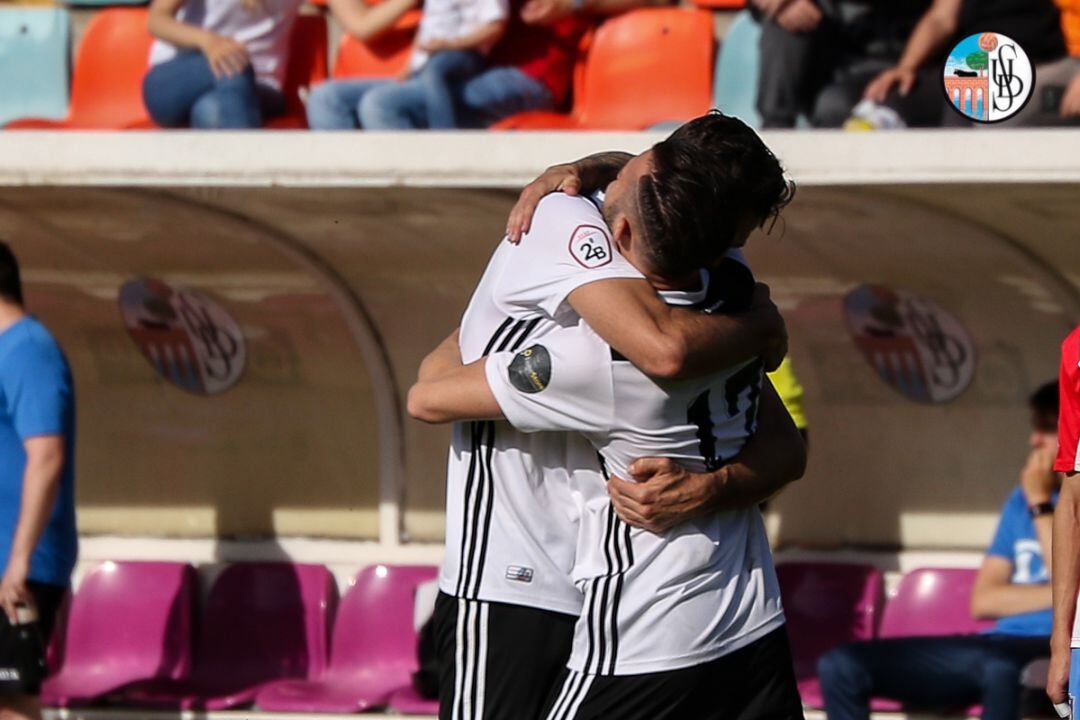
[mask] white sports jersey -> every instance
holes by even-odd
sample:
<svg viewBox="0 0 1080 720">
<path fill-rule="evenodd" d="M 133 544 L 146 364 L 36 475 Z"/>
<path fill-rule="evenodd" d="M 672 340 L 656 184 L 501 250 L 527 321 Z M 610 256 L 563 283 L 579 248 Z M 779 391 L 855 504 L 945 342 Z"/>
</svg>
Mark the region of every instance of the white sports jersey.
<svg viewBox="0 0 1080 720">
<path fill-rule="evenodd" d="M 566 433 L 524 434 L 504 422 L 469 422 L 454 425 L 448 465 L 446 553 L 440 577 L 440 589 L 458 598 L 508 603 L 579 615 L 583 596 L 570 579 L 574 561 L 579 505 L 571 493 L 571 475 L 580 471 L 599 483 L 599 463 L 594 450 L 579 436 Z M 615 249 L 597 206 L 587 199 L 557 194 L 542 199 L 525 242 L 517 246 L 504 242 L 496 249 L 461 321 L 460 343 L 463 362 L 470 363 L 492 352 L 513 352 L 539 340 L 561 326 L 572 326 L 581 320 L 565 301 L 573 289 L 601 279 L 643 277 Z"/>
<path fill-rule="evenodd" d="M 705 663 L 749 644 L 784 624 L 780 595 L 762 519 L 756 508 L 714 514 L 659 535 L 627 526 L 614 513 L 603 481 L 579 486 L 584 502 L 574 578 L 585 595 L 585 607 L 576 627 L 571 669 L 585 674 L 628 675 L 671 670 Z M 486 364 L 487 379 L 509 422 L 522 431 L 580 430 L 601 454 L 609 471 L 628 479 L 627 467 L 637 458 L 651 456 L 671 457 L 694 471 L 714 470 L 737 454 L 756 427 L 757 401 L 764 378 L 759 360 L 700 379 L 656 382 L 619 356 L 583 322 L 526 343 L 522 352 L 493 352 Z M 709 306 L 713 300 L 700 293 L 662 293 L 669 303 Z"/>
</svg>

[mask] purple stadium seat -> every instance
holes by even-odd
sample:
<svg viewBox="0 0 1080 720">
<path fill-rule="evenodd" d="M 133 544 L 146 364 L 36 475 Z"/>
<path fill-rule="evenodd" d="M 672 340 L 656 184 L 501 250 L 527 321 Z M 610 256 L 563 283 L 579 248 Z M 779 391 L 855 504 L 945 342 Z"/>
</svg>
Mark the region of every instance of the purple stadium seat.
<svg viewBox="0 0 1080 720">
<path fill-rule="evenodd" d="M 971 594 L 978 571 L 974 569 L 944 568 L 921 568 L 909 572 L 901 579 L 896 595 L 886 603 L 878 635 L 882 637 L 929 636 L 974 633 L 986 630 L 993 626 L 993 621 L 977 620 L 972 617 L 970 610 Z"/>
<path fill-rule="evenodd" d="M 58 623 L 50 649 L 50 664 L 56 672 L 45 681 L 42 690 L 43 703 L 53 707 L 70 707 L 87 705 L 129 683 L 148 678 L 178 678 L 190 672 L 192 661 L 192 624 L 196 585 L 195 570 L 188 564 L 163 562 L 105 562 L 88 574 L 71 600 L 66 615 Z"/>
<path fill-rule="evenodd" d="M 439 704 L 437 700 L 429 700 L 419 695 L 413 687 L 405 687 L 394 693 L 390 698 L 389 705 L 392 710 L 405 715 L 437 716 L 439 712 Z"/>
<path fill-rule="evenodd" d="M 886 603 L 878 635 L 883 638 L 963 634 L 980 632 L 993 626 L 993 621 L 977 620 L 972 617 L 970 610 L 971 593 L 978 570 L 953 568 L 920 568 L 907 573 L 901 580 L 895 596 Z M 872 710 L 892 712 L 904 710 L 900 702 L 876 697 L 872 702 Z M 967 715 L 981 716 L 981 706 L 967 708 Z"/>
<path fill-rule="evenodd" d="M 792 648 L 795 670 L 804 704 L 813 707 L 821 707 L 820 689 L 816 677 L 816 664 L 821 655 L 841 643 L 873 638 L 883 598 L 883 580 L 880 571 L 869 565 L 808 562 L 790 562 L 777 565 L 777 571 Z"/>
<path fill-rule="evenodd" d="M 414 598 L 417 585 L 435 578 L 438 569 L 431 567 L 379 565 L 363 569 L 343 599 L 335 624 L 330 663 L 326 671 L 311 681 L 285 680 L 266 685 L 257 695 L 256 704 L 261 710 L 306 713 L 321 712 L 350 713 L 386 706 L 395 692 L 411 686 L 411 674 L 417 669 L 417 640 L 414 628 Z"/>
<path fill-rule="evenodd" d="M 203 613 L 194 670 L 190 677 L 182 680 L 155 680 L 137 684 L 124 691 L 121 704 L 149 708 L 196 710 L 220 710 L 251 704 L 262 685 L 283 678 L 308 678 L 318 676 L 325 669 L 329 631 L 337 600 L 336 584 L 324 566 L 284 563 L 241 563 L 226 567 L 212 587 Z"/>
</svg>

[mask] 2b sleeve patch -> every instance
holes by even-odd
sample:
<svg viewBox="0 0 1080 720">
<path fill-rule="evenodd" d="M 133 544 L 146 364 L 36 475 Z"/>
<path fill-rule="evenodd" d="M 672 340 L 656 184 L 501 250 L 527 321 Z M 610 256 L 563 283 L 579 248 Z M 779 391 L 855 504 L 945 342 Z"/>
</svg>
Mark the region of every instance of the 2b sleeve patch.
<svg viewBox="0 0 1080 720">
<path fill-rule="evenodd" d="M 613 258 L 613 253 L 611 241 L 606 230 L 595 225 L 579 225 L 572 234 L 569 245 L 570 252 L 574 259 L 582 266 L 588 269 L 594 269 L 609 264 Z"/>
<path fill-rule="evenodd" d="M 517 389 L 525 393 L 536 393 L 542 391 L 548 386 L 551 376 L 551 361 L 549 352 L 541 345 L 534 345 L 516 354 L 508 368 L 508 373 L 511 384 Z"/>
</svg>

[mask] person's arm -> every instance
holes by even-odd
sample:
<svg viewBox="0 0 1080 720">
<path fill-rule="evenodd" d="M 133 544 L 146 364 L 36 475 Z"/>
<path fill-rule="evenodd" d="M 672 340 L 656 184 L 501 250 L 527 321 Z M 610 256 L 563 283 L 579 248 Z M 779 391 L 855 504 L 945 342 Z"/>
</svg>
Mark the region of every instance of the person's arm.
<svg viewBox="0 0 1080 720">
<path fill-rule="evenodd" d="M 771 384 L 766 379 L 760 400 L 758 429 L 738 455 L 729 463 L 711 473 L 693 473 L 669 458 L 641 458 L 629 467 L 635 483 L 612 476 L 608 484 L 613 505 L 621 518 L 629 524 L 654 532 L 663 532 L 685 521 L 720 511 L 752 507 L 772 497 L 788 484 L 801 478 L 806 469 L 806 448 L 798 431 Z"/>
<path fill-rule="evenodd" d="M 1057 487 L 1057 477 L 1053 470 L 1053 466 L 1057 449 L 1056 445 L 1050 445 L 1032 450 L 1020 475 L 1020 486 L 1029 509 L 1052 502 L 1054 492 Z M 1032 519 L 1043 558 L 1052 558 L 1053 520 L 1053 513 L 1044 513 Z M 1046 560 L 1047 571 L 1052 571 L 1051 562 Z"/>
<path fill-rule="evenodd" d="M 393 25 L 404 14 L 418 4 L 418 0 L 384 0 L 378 3 L 369 5 L 363 0 L 329 0 L 329 7 L 333 15 L 345 32 L 362 41 L 370 40 Z"/>
<path fill-rule="evenodd" d="M 670 0 L 583 0 L 579 6 L 575 7 L 573 0 L 528 0 L 521 10 L 522 20 L 529 24 L 552 25 L 576 12 L 595 15 L 613 15 L 636 8 L 664 6 L 675 4 Z"/>
<path fill-rule="evenodd" d="M 429 365 L 427 376 L 419 379 L 409 391 L 407 399 L 407 410 L 410 416 L 423 422 L 437 424 L 468 420 L 502 419 L 503 413 L 488 383 L 485 372 L 485 358 L 468 365 L 443 365 L 438 373 L 433 372 Z"/>
<path fill-rule="evenodd" d="M 246 48 L 234 39 L 218 35 L 202 28 L 177 20 L 176 15 L 187 0 L 153 0 L 148 10 L 148 30 L 154 36 L 179 47 L 199 50 L 205 55 L 214 74 L 219 77 L 228 77 L 240 74 L 249 64 Z"/>
<path fill-rule="evenodd" d="M 634 155 L 618 151 L 608 151 L 591 155 L 570 163 L 559 164 L 550 167 L 523 189 L 510 214 L 506 229 L 507 239 L 516 245 L 531 228 L 533 216 L 541 199 L 552 192 L 563 192 L 569 195 L 589 194 L 610 184 Z"/>
<path fill-rule="evenodd" d="M 433 40 L 423 45 L 424 50 L 431 53 L 447 50 L 472 50 L 491 46 L 501 38 L 507 26 L 507 20 L 495 20 L 480 25 L 472 31 L 457 38 Z"/>
<path fill-rule="evenodd" d="M 24 443 L 27 458 L 23 478 L 20 510 L 12 541 L 10 555 L 0 585 L 0 604 L 11 621 L 15 623 L 15 607 L 18 602 L 33 606 L 33 599 L 26 586 L 33 553 L 49 520 L 59 490 L 62 469 L 65 461 L 64 438 L 59 435 L 45 435 L 27 438 Z"/>
<path fill-rule="evenodd" d="M 775 370 L 787 352 L 787 337 L 785 324 L 778 310 L 768 297 L 768 287 L 758 284 L 752 309 L 740 314 L 708 314 L 666 304 L 646 280 L 614 279 L 582 285 L 568 295 L 568 303 L 607 343 L 650 377 L 665 379 L 698 377 L 760 357 L 767 371 Z"/>
<path fill-rule="evenodd" d="M 963 0 L 934 0 L 932 5 L 919 20 L 908 41 L 896 67 L 885 70 L 866 86 L 863 97 L 880 103 L 885 101 L 886 97 L 894 85 L 898 85 L 900 94 L 905 96 L 915 84 L 917 73 L 946 43 L 957 31 Z"/>
<path fill-rule="evenodd" d="M 971 602 L 971 614 L 977 619 L 995 619 L 1030 612 L 1049 609 L 1052 605 L 1051 588 L 1049 583 L 1028 584 L 1015 584 L 1011 582 L 1013 571 L 1013 563 L 1007 558 L 996 555 L 987 555 L 982 563 L 973 588 Z"/>
<path fill-rule="evenodd" d="M 1064 480 L 1055 510 L 1053 526 L 1052 581 L 1053 609 L 1053 626 L 1050 645 L 1051 653 L 1051 662 L 1047 685 L 1047 693 L 1053 703 L 1066 702 L 1073 626 L 1080 587 L 1080 486 L 1080 477 L 1071 474 Z"/>
<path fill-rule="evenodd" d="M 418 381 L 425 381 L 437 378 L 449 371 L 463 366 L 460 348 L 460 328 L 457 328 L 430 353 L 422 360 L 418 373 Z"/>
</svg>

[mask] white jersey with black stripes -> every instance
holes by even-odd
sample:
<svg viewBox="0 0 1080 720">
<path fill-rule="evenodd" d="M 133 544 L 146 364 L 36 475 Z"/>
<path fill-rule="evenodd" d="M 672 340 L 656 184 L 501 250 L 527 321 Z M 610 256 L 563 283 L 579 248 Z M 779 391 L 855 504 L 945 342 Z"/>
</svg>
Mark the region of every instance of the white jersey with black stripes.
<svg viewBox="0 0 1080 720">
<path fill-rule="evenodd" d="M 579 510 L 569 483 L 576 472 L 598 478 L 599 464 L 595 453 L 581 437 L 565 433 L 524 434 L 502 421 L 457 423 L 453 429 L 447 472 L 446 553 L 440 576 L 440 588 L 444 593 L 467 600 L 494 601 L 577 615 L 581 611 L 582 595 L 571 581 Z M 461 321 L 460 342 L 463 363 L 470 363 L 492 352 L 516 352 L 560 327 L 576 324 L 580 319 L 565 300 L 573 290 L 588 283 L 611 278 L 640 278 L 641 274 L 616 251 L 597 206 L 589 199 L 553 194 L 540 201 L 530 232 L 518 247 L 504 242 L 497 247 Z"/>
<path fill-rule="evenodd" d="M 570 670 L 588 675 L 630 675 L 666 671 L 706 663 L 758 640 L 784 623 L 779 591 L 761 515 L 756 508 L 721 513 L 688 523 L 660 535 L 628 527 L 614 513 L 602 479 L 579 487 L 583 503 L 574 579 L 584 593 L 584 608 L 576 628 Z M 696 471 L 715 469 L 737 454 L 756 427 L 756 409 L 764 377 L 761 362 L 755 361 L 698 379 L 657 382 L 620 357 L 583 322 L 522 343 L 522 350 L 491 353 L 486 364 L 487 379 L 507 419 L 519 430 L 546 433 L 558 429 L 580 431 L 597 448 L 610 472 L 627 479 L 629 464 L 643 456 L 670 457 Z M 669 303 L 712 308 L 717 282 L 698 293 L 662 293 Z M 752 275 L 740 264 L 749 281 L 740 283 L 752 291 Z"/>
</svg>

